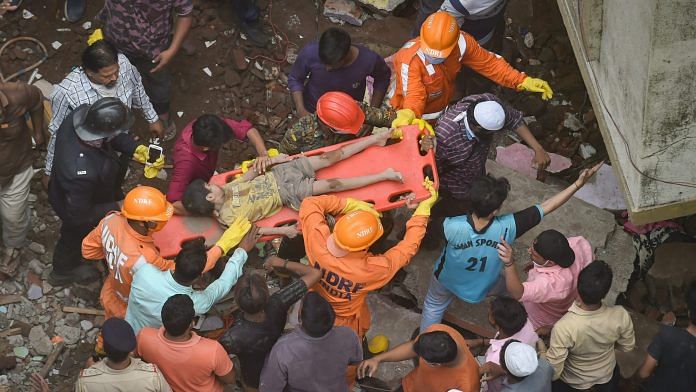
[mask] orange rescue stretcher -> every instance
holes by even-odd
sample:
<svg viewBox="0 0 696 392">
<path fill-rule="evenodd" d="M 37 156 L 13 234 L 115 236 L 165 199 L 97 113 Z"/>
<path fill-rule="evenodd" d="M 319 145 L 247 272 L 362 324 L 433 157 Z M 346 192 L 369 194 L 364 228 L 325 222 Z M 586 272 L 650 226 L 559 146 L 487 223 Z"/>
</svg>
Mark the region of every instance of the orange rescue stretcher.
<svg viewBox="0 0 696 392">
<path fill-rule="evenodd" d="M 317 171 L 316 178 L 320 179 L 352 177 L 377 173 L 390 168 L 403 173 L 404 183 L 384 181 L 361 188 L 334 193 L 342 197 L 349 197 L 373 203 L 377 211 L 387 211 L 403 206 L 407 202 L 401 197 L 411 193 L 415 194 L 414 203 L 428 198 L 431 194 L 421 185 L 427 172 L 431 172 L 436 189 L 439 184 L 433 151 L 428 151 L 425 155 L 421 155 L 419 141 L 420 132 L 417 126 L 406 126 L 402 128 L 404 138 L 384 147 L 372 146 L 353 156 L 327 168 Z M 205 237 L 207 246 L 212 246 L 222 234 L 223 229 L 216 219 L 212 217 L 178 216 L 174 215 L 162 230 L 153 234 L 155 243 L 163 257 L 171 258 L 178 254 L 182 242 L 199 237 Z M 258 227 L 277 227 L 298 222 L 298 212 L 284 206 L 278 213 L 255 222 Z M 213 176 L 209 182 L 219 185 L 232 181 L 242 171 L 238 169 Z M 338 149 L 356 141 L 353 140 L 307 152 L 303 156 L 313 156 Z M 260 241 L 267 241 L 273 237 L 262 237 Z"/>
</svg>

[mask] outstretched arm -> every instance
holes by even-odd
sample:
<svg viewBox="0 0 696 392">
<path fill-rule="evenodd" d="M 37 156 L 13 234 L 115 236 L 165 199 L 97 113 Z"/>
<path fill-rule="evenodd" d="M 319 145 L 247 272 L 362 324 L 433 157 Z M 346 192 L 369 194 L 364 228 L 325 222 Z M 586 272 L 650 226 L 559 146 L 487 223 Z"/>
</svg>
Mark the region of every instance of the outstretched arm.
<svg viewBox="0 0 696 392">
<path fill-rule="evenodd" d="M 584 169 L 580 174 L 576 181 L 564 190 L 549 199 L 544 201 L 541 205 L 544 215 L 551 213 L 564 204 L 581 188 L 585 185 L 588 180 L 595 174 L 604 163 L 603 161 L 589 169 Z"/>
<path fill-rule="evenodd" d="M 372 377 L 377 370 L 380 363 L 383 362 L 396 362 L 405 360 L 417 357 L 417 355 L 413 348 L 415 340 L 414 340 L 403 343 L 393 349 L 369 359 L 361 362 L 358 368 L 358 378 L 361 379 L 367 377 Z"/>
</svg>

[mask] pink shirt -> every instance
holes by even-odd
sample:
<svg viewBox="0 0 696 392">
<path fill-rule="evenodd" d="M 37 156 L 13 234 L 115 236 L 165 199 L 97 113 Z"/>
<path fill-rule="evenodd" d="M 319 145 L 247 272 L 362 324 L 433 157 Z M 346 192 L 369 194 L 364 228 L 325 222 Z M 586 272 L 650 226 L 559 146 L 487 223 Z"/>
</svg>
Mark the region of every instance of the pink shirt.
<svg viewBox="0 0 696 392">
<path fill-rule="evenodd" d="M 573 303 L 577 296 L 577 279 L 580 271 L 595 258 L 590 243 L 582 236 L 568 238 L 569 244 L 575 254 L 575 261 L 569 268 L 563 268 L 557 265 L 550 267 L 534 268 L 529 271 L 527 281 L 523 283 L 524 291 L 520 300 L 526 308 L 529 318 L 535 329 L 545 326 L 553 326 L 567 311 Z"/>
<path fill-rule="evenodd" d="M 182 198 L 186 188 L 193 180 L 200 179 L 207 181 L 211 178 L 216 168 L 218 157 L 218 151 L 212 151 L 204 152 L 195 146 L 192 139 L 192 130 L 193 122 L 190 122 L 182 131 L 174 146 L 173 155 L 173 171 L 167 193 L 167 200 L 172 203 Z M 253 126 L 249 121 L 245 120 L 237 121 L 223 117 L 223 120 L 232 130 L 234 137 L 239 140 L 245 140 L 248 132 Z"/>
<path fill-rule="evenodd" d="M 490 345 L 485 354 L 485 361 L 500 364 L 500 353 L 507 340 L 514 339 L 536 348 L 536 343 L 538 340 L 538 336 L 534 328 L 529 319 L 528 319 L 523 328 L 515 334 L 510 337 L 502 339 L 498 339 L 494 338 L 490 340 Z M 498 378 L 488 381 L 488 392 L 496 392 L 502 389 L 503 376 Z"/>
</svg>

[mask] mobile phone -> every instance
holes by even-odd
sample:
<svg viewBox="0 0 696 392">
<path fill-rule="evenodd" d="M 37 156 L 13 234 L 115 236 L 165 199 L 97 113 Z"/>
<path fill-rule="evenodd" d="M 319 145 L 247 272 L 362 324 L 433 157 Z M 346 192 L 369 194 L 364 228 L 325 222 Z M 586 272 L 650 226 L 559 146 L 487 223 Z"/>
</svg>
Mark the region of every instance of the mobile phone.
<svg viewBox="0 0 696 392">
<path fill-rule="evenodd" d="M 155 163 L 162 155 L 162 151 L 163 151 L 162 147 L 159 146 L 154 144 L 150 144 L 148 147 L 148 158 L 147 162 L 151 164 Z"/>
</svg>

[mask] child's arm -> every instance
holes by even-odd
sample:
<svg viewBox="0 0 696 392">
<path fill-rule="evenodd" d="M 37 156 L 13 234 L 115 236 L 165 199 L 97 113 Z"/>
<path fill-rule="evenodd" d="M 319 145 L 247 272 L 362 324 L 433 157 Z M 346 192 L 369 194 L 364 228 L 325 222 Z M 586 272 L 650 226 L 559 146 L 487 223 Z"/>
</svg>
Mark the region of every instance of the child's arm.
<svg viewBox="0 0 696 392">
<path fill-rule="evenodd" d="M 263 236 L 268 236 L 266 235 L 275 236 L 285 236 L 291 238 L 297 237 L 298 231 L 296 225 L 291 226 L 271 227 L 265 228 L 267 227 L 259 227 L 259 234 Z"/>
</svg>

